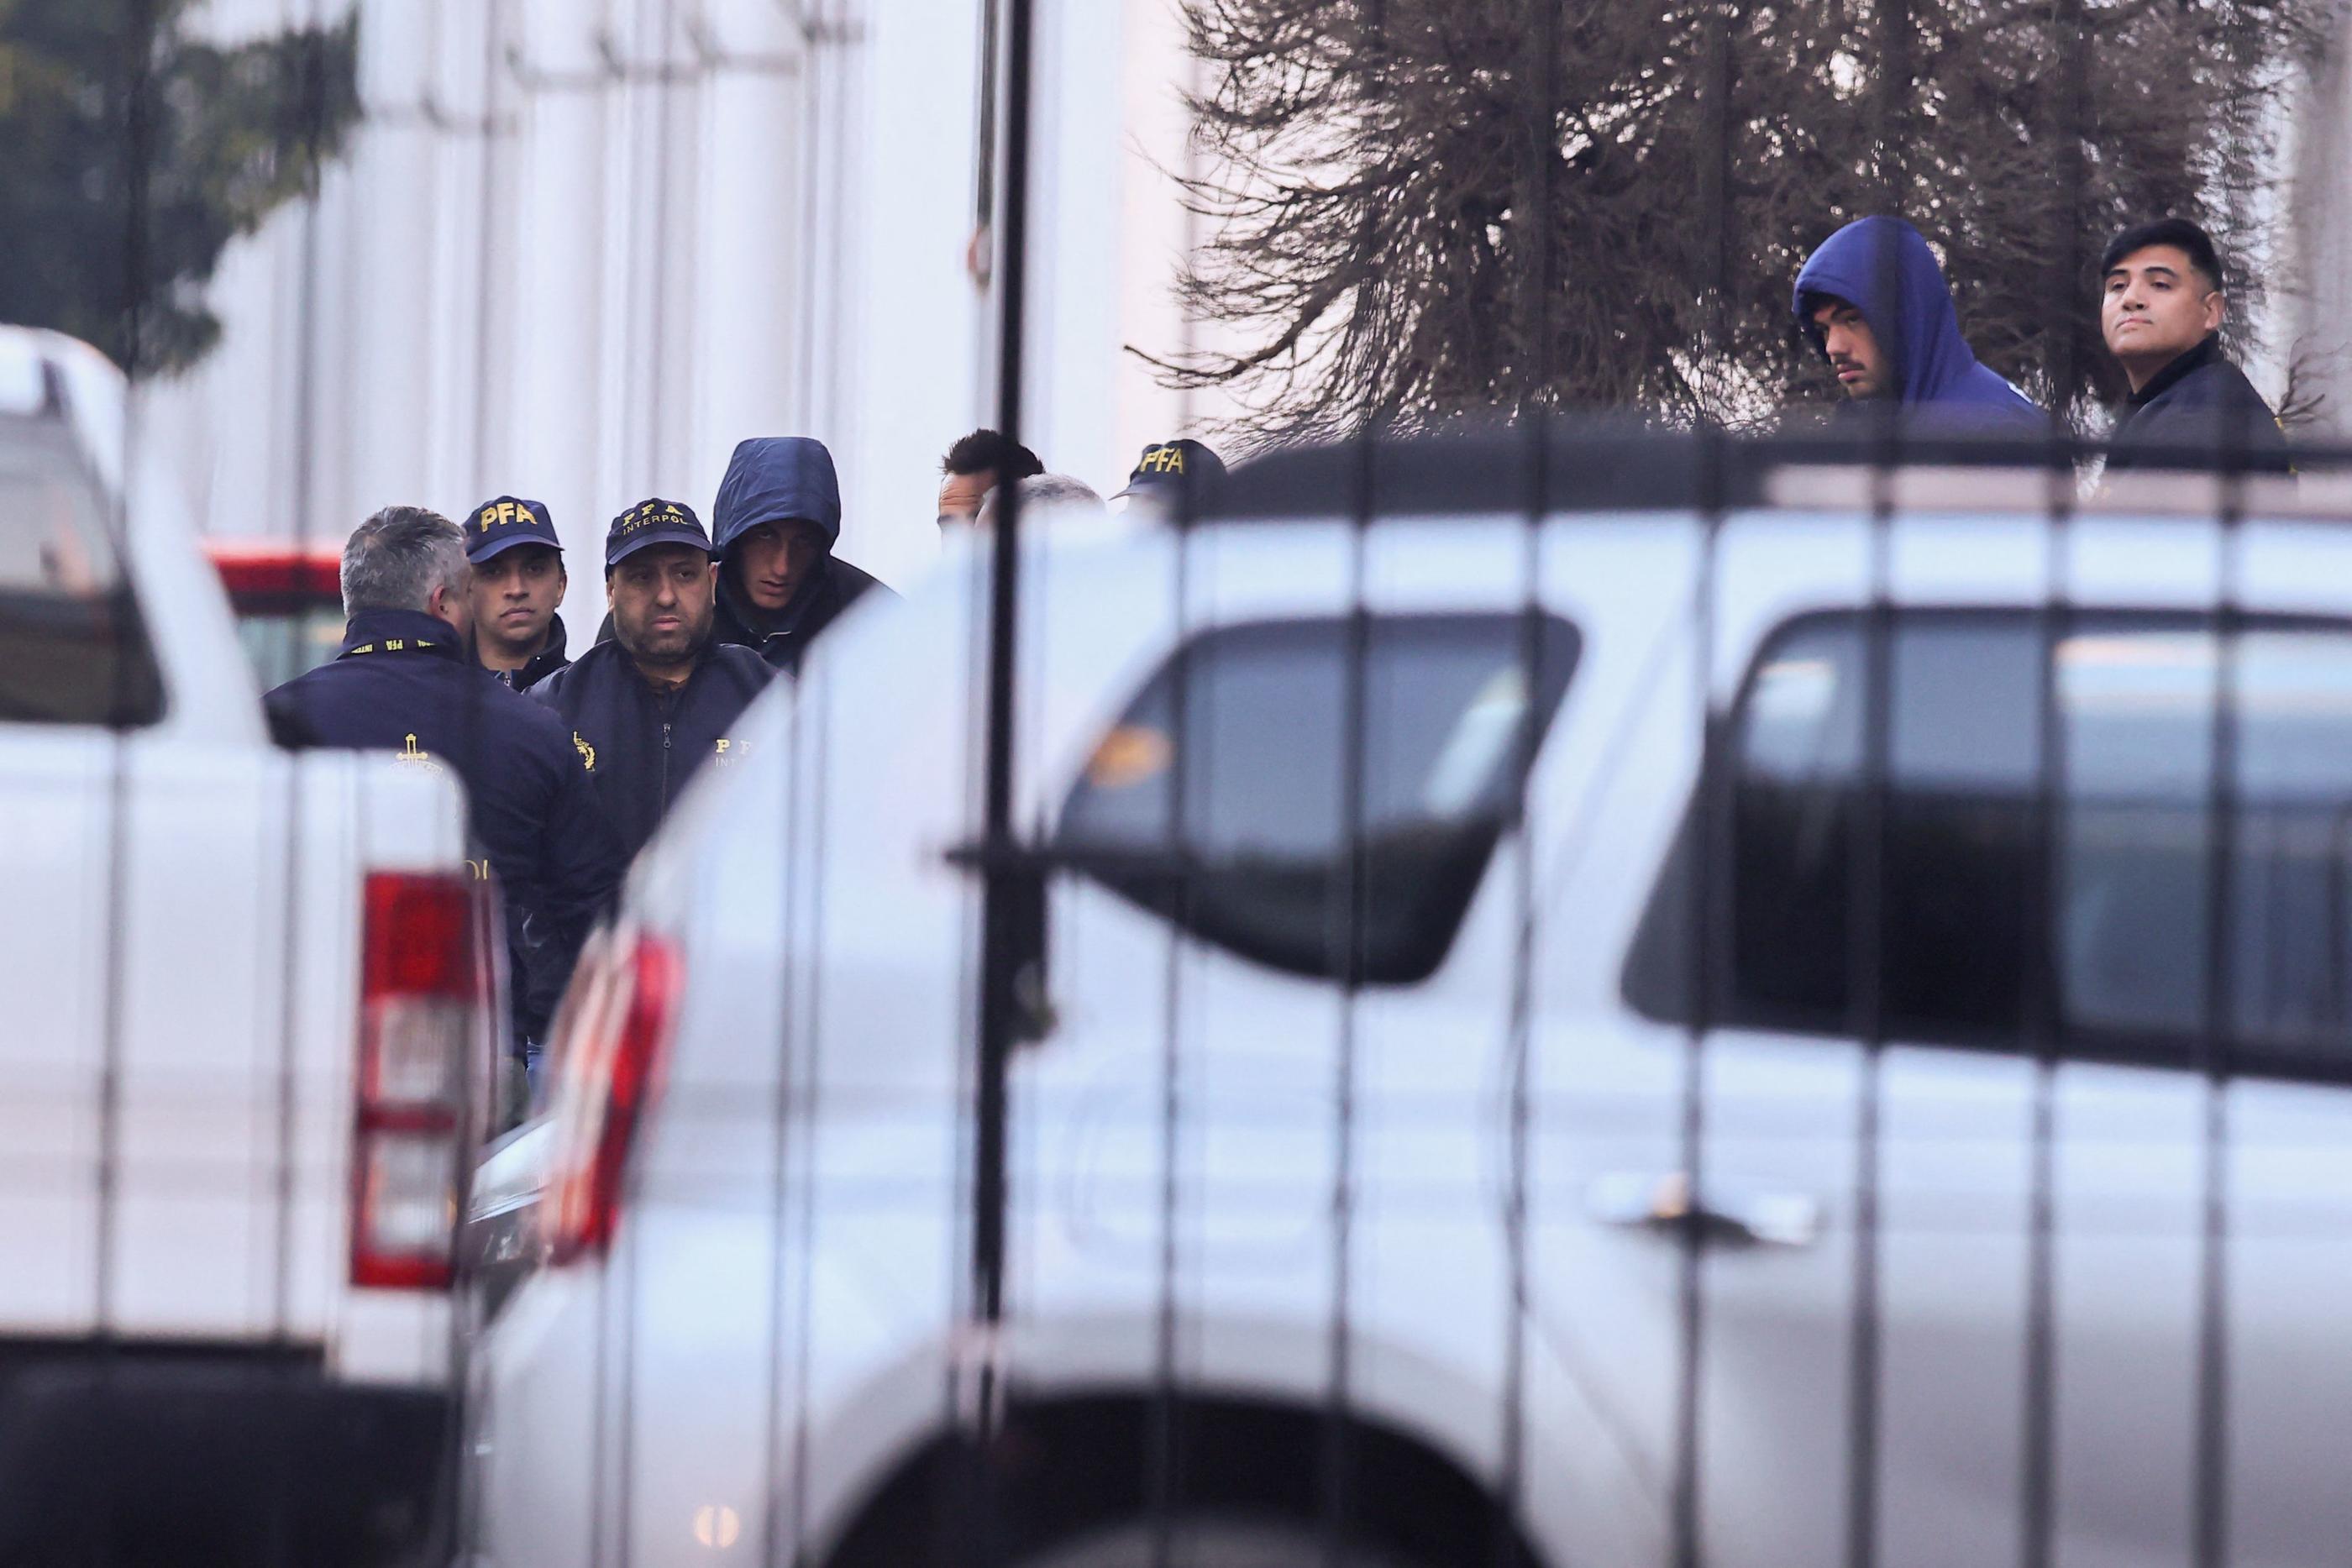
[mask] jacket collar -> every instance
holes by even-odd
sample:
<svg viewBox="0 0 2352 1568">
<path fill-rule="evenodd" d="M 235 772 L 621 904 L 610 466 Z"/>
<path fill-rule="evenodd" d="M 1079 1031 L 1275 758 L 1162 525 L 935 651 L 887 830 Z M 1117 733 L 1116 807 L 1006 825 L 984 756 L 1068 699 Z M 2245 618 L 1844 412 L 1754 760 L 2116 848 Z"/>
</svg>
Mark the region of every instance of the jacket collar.
<svg viewBox="0 0 2352 1568">
<path fill-rule="evenodd" d="M 558 612 L 551 617 L 547 640 L 541 650 L 528 661 L 519 673 L 525 682 L 534 681 L 564 664 L 567 657 L 567 632 L 561 615 Z"/>
<path fill-rule="evenodd" d="M 385 653 L 425 653 L 457 661 L 464 657 L 458 632 L 439 618 L 418 611 L 385 610 L 362 612 L 350 618 L 338 658 Z"/>
<path fill-rule="evenodd" d="M 2218 334 L 2209 334 L 2197 345 L 2169 362 L 2140 390 L 2127 397 L 2127 406 L 2133 409 L 2143 407 L 2195 371 L 2221 360 Z"/>
</svg>

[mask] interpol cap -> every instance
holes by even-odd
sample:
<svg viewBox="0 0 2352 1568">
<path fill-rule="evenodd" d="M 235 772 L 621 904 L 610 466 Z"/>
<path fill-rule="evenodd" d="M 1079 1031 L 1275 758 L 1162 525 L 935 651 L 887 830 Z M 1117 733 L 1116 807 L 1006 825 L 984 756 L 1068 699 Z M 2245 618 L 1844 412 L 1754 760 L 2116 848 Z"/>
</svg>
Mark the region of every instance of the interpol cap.
<svg viewBox="0 0 2352 1568">
<path fill-rule="evenodd" d="M 466 526 L 467 559 L 477 565 L 515 547 L 530 543 L 561 550 L 562 545 L 547 507 L 541 502 L 506 496 L 482 504 L 470 513 Z"/>
<path fill-rule="evenodd" d="M 692 545 L 707 553 L 713 553 L 709 537 L 693 509 L 686 504 L 656 497 L 640 502 L 614 517 L 608 531 L 604 564 L 608 570 L 636 551 L 657 544 L 675 543 Z"/>
<path fill-rule="evenodd" d="M 1219 457 L 1203 444 L 1186 437 L 1146 446 L 1125 487 L 1110 498 L 1148 493 L 1160 488 L 1189 487 L 1195 496 L 1203 495 L 1224 479 L 1226 469 Z"/>
</svg>

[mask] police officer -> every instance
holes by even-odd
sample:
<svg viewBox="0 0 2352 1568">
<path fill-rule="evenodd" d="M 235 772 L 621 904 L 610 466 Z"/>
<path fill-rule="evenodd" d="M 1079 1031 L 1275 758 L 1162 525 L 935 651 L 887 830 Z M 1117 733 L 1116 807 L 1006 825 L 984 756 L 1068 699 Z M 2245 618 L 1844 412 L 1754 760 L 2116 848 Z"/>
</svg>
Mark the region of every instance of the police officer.
<svg viewBox="0 0 2352 1568">
<path fill-rule="evenodd" d="M 583 753 L 554 715 L 482 673 L 467 645 L 472 625 L 465 534 L 456 524 L 425 508 L 392 506 L 373 516 L 353 533 L 343 550 L 340 576 L 348 627 L 337 658 L 270 691 L 264 701 L 273 733 L 281 745 L 383 748 L 424 767 L 453 768 L 466 787 L 471 839 L 502 889 L 509 922 L 519 1050 L 541 1040 L 585 935 L 614 896 L 626 862 L 592 790 Z"/>
<path fill-rule="evenodd" d="M 613 639 L 600 643 L 531 694 L 569 725 L 575 746 L 588 758 L 596 791 L 626 852 L 633 856 L 651 837 L 689 777 L 707 761 L 726 767 L 741 754 L 734 731 L 737 718 L 775 672 L 753 649 L 720 642 L 714 634 L 716 570 L 712 547 L 699 519 L 687 504 L 653 497 L 615 517 L 607 536 L 605 573 Z"/>
<path fill-rule="evenodd" d="M 524 692 L 568 664 L 566 632 L 558 610 L 569 588 L 560 542 L 546 506 L 537 501 L 502 495 L 472 511 L 465 529 L 472 572 L 470 596 L 476 653 L 482 665 L 505 684 Z"/>
<path fill-rule="evenodd" d="M 1179 508 L 1181 497 L 1189 497 L 1191 506 L 1200 506 L 1221 487 L 1227 475 L 1224 464 L 1210 447 L 1191 438 L 1177 438 L 1145 446 L 1124 487 L 1108 498 L 1113 501 L 1141 497 L 1154 497 L 1171 511 Z"/>
</svg>

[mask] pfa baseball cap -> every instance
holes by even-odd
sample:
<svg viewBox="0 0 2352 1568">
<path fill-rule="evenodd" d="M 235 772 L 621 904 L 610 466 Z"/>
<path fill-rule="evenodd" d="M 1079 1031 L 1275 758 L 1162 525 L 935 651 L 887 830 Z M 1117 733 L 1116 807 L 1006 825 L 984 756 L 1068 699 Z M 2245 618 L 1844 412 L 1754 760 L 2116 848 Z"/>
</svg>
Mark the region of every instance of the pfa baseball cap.
<svg viewBox="0 0 2352 1568">
<path fill-rule="evenodd" d="M 1110 498 L 1144 494 L 1164 487 L 1186 486 L 1197 497 L 1223 480 L 1225 465 L 1209 447 L 1190 438 L 1180 438 L 1146 446 L 1125 487 Z"/>
<path fill-rule="evenodd" d="M 635 552 L 657 544 L 673 543 L 691 545 L 708 553 L 713 553 L 709 535 L 692 508 L 686 504 L 656 497 L 640 502 L 614 517 L 608 530 L 604 565 L 609 570 Z"/>
<path fill-rule="evenodd" d="M 517 546 L 531 544 L 561 550 L 562 545 L 545 504 L 506 495 L 483 504 L 469 513 L 464 525 L 468 561 L 477 565 Z"/>
</svg>

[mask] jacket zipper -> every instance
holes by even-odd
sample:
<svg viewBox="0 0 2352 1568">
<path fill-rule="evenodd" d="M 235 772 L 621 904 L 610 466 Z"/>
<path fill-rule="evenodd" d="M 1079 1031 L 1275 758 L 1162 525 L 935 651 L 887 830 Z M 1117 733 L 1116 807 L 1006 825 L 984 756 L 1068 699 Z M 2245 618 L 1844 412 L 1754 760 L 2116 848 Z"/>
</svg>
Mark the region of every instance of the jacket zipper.
<svg viewBox="0 0 2352 1568">
<path fill-rule="evenodd" d="M 672 721 L 665 719 L 662 728 L 662 753 L 659 779 L 658 800 L 662 813 L 666 814 L 668 804 L 668 783 L 672 738 Z"/>
</svg>

